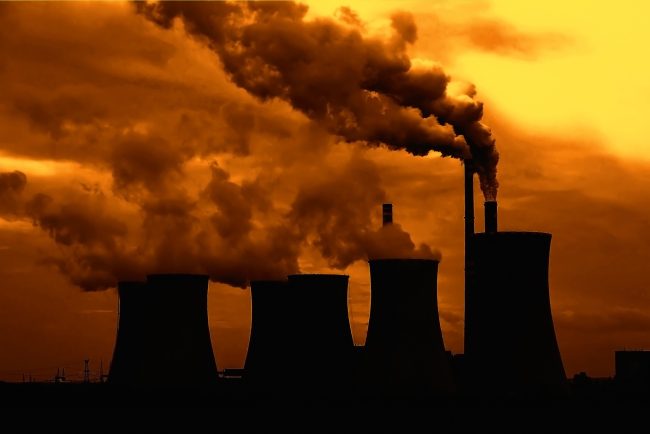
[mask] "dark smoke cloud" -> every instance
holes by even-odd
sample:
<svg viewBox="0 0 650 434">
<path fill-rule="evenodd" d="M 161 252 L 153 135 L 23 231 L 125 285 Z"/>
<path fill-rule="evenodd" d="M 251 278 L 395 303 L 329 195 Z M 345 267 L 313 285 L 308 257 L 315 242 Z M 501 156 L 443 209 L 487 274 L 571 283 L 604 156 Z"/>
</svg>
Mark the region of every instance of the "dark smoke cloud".
<svg viewBox="0 0 650 434">
<path fill-rule="evenodd" d="M 418 259 L 432 259 L 441 260 L 442 255 L 438 250 L 434 250 L 425 243 L 420 243 L 417 247 L 412 240 L 410 235 L 403 229 L 400 224 L 394 223 L 393 224 L 384 226 L 369 234 L 366 240 L 366 244 L 365 249 L 367 253 L 368 259 L 388 259 L 393 258 Z"/>
<path fill-rule="evenodd" d="M 413 66 L 405 49 L 417 40 L 417 28 L 412 16 L 406 13 L 395 13 L 392 18 L 393 35 L 386 40 L 365 36 L 358 27 L 345 25 L 330 19 L 306 20 L 307 6 L 291 2 L 209 3 L 160 2 L 153 4 L 136 3 L 138 10 L 154 21 L 166 27 L 172 26 L 174 18 L 181 17 L 190 32 L 208 44 L 219 56 L 227 73 L 236 84 L 262 100 L 280 98 L 347 141 L 362 141 L 374 145 L 383 144 L 392 149 L 403 149 L 415 155 L 426 155 L 432 151 L 460 159 L 472 157 L 481 182 L 481 187 L 487 199 L 494 199 L 497 191 L 496 170 L 498 155 L 490 130 L 482 122 L 482 104 L 474 99 L 475 89 L 456 94 L 448 92 L 449 77 L 438 67 L 424 68 Z M 344 22 L 350 22 L 350 13 L 344 12 Z"/>
<path fill-rule="evenodd" d="M 14 171 L 12 172 L 0 172 L 0 216 L 7 218 L 13 218 L 20 214 L 21 202 L 21 194 L 25 187 L 27 180 L 27 178 L 25 174 L 19 171 Z"/>
<path fill-rule="evenodd" d="M 425 244 L 416 247 L 410 236 L 399 224 L 395 224 L 375 229 L 371 217 L 373 210 L 379 211 L 386 198 L 379 172 L 375 163 L 359 156 L 353 156 L 346 165 L 323 180 L 319 180 L 303 187 L 293 202 L 289 218 L 304 238 L 309 238 L 309 234 L 314 233 L 315 237 L 311 238 L 311 242 L 328 261 L 330 266 L 343 269 L 358 260 L 385 258 L 441 258 L 438 254 Z"/>
<path fill-rule="evenodd" d="M 116 216 L 115 204 L 101 192 L 84 189 L 77 191 L 69 191 L 65 198 L 56 199 L 44 193 L 37 193 L 27 200 L 25 206 L 26 216 L 37 226 L 46 232 L 60 247 L 58 254 L 48 255 L 43 261 L 54 265 L 76 285 L 85 290 L 98 290 L 114 287 L 117 275 L 124 279 L 137 278 L 142 274 L 142 264 L 138 253 L 128 240 L 129 229 L 126 223 Z"/>
<path fill-rule="evenodd" d="M 291 2 L 247 5 L 215 2 L 185 4 L 205 18 L 204 31 L 219 31 L 212 16 L 258 14 L 256 25 L 245 31 L 250 44 L 275 41 L 279 22 L 287 21 L 286 31 L 274 48 L 259 46 L 256 59 L 229 46 L 222 56 L 233 65 L 226 73 L 247 85 L 238 87 L 224 74 L 212 51 L 178 27 L 167 31 L 121 5 L 102 5 L 92 12 L 100 27 L 85 22 L 87 4 L 26 4 L 9 6 L 0 23 L 15 31 L 0 33 L 0 40 L 13 61 L 0 74 L 4 84 L 0 101 L 3 153 L 43 161 L 50 175 L 27 172 L 28 177 L 11 174 L 2 175 L 1 212 L 4 219 L 19 219 L 32 223 L 56 243 L 56 248 L 44 249 L 38 254 L 85 291 L 113 287 L 118 280 L 142 279 L 151 272 L 193 272 L 210 274 L 211 280 L 243 288 L 252 279 L 282 278 L 305 267 L 341 269 L 373 257 L 439 257 L 429 246 L 417 244 L 399 223 L 383 229 L 378 222 L 380 204 L 387 199 L 379 171 L 362 142 L 402 149 L 407 143 L 412 154 L 426 155 L 434 144 L 448 154 L 469 151 L 462 137 L 457 137 L 450 123 L 442 125 L 434 114 L 422 115 L 424 108 L 433 99 L 432 112 L 453 96 L 444 72 L 438 68 L 420 69 L 411 66 L 405 49 L 417 36 L 417 29 L 410 14 L 393 15 L 393 34 L 384 40 L 363 37 L 363 24 L 351 9 L 338 11 L 344 22 L 326 20 L 304 21 L 305 7 Z M 231 44 L 236 34 L 210 33 L 210 40 Z M 54 16 L 60 25 L 25 27 L 24 23 L 49 23 Z M 235 70 L 236 63 L 249 62 L 253 70 Z M 295 35 L 305 29 L 312 36 L 303 41 Z M 303 54 L 312 60 L 300 66 Z M 452 113 L 448 119 L 460 119 L 462 114 Z M 238 32 L 235 25 L 220 30 Z M 351 56 L 342 56 L 341 49 L 349 49 Z M 342 144 L 333 132 L 351 143 Z M 265 65 L 258 75 L 257 62 Z"/>
</svg>

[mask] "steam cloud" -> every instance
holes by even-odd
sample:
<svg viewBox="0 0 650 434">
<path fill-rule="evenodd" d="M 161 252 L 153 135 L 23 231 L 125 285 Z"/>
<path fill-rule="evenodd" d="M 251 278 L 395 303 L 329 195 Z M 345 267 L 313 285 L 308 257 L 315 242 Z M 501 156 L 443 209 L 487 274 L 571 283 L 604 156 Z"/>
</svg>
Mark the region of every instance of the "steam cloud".
<svg viewBox="0 0 650 434">
<path fill-rule="evenodd" d="M 12 218 L 20 214 L 21 198 L 21 194 L 25 187 L 27 180 L 27 178 L 25 174 L 19 171 L 14 171 L 12 172 L 0 172 L 0 214 L 8 218 Z"/>
<path fill-rule="evenodd" d="M 123 52 L 96 26 L 85 26 L 79 4 L 64 7 L 41 4 L 10 6 L 0 20 L 13 20 L 23 13 L 24 22 L 49 21 L 55 14 L 62 26 L 42 27 L 44 35 L 15 32 L 2 36 L 18 72 L 8 80 L 6 100 L 16 118 L 26 120 L 39 139 L 34 146 L 12 149 L 34 158 L 52 158 L 51 149 L 57 149 L 57 157 L 109 177 L 108 183 L 60 181 L 50 185 L 37 176 L 15 172 L 0 173 L 0 217 L 9 220 L 24 219 L 46 232 L 59 247 L 48 253 L 47 262 L 57 267 L 76 285 L 88 291 L 113 287 L 117 280 L 135 280 L 156 272 L 193 272 L 209 274 L 212 280 L 243 288 L 250 280 L 280 278 L 300 271 L 301 248 L 308 244 L 333 268 L 344 268 L 358 260 L 387 257 L 440 259 L 440 254 L 426 245 L 417 245 L 399 224 L 378 228 L 371 216 L 379 217 L 380 204 L 387 199 L 377 165 L 354 146 L 335 145 L 332 134 L 348 142 L 406 150 L 417 156 L 434 151 L 460 159 L 472 157 L 486 195 L 496 196 L 496 150 L 488 128 L 480 123 L 482 109 L 472 86 L 452 82 L 439 67 L 426 67 L 409 59 L 406 50 L 417 39 L 417 29 L 410 14 L 394 14 L 392 35 L 386 39 L 365 36 L 363 25 L 350 9 L 342 9 L 338 19 L 305 20 L 306 6 L 293 3 L 166 2 L 150 5 L 138 3 L 135 8 L 162 26 L 142 26 L 142 17 L 129 12 L 106 9 L 106 25 L 127 31 Z M 278 102 L 259 103 L 224 81 L 224 91 L 238 96 L 224 96 L 201 83 L 192 87 L 185 76 L 167 63 L 170 58 L 184 65 L 187 52 L 163 39 L 200 46 L 179 33 L 162 31 L 181 15 L 189 32 L 217 53 L 230 80 L 261 101 L 282 100 L 311 120 L 310 124 Z M 32 81 L 33 60 L 23 58 L 25 39 L 33 37 L 38 59 L 62 46 L 69 47 L 65 63 L 47 62 L 49 72 Z M 98 52 L 108 51 L 112 65 L 142 60 L 143 66 L 117 76 L 83 46 L 67 46 L 70 28 L 84 41 L 93 40 Z M 229 174 L 226 165 L 215 162 L 207 169 L 207 182 L 194 174 L 220 155 L 256 161 L 243 180 Z M 83 86 L 84 92 L 57 84 L 61 77 Z M 334 155 L 333 161 L 311 161 L 325 155 Z M 297 117 L 296 125 L 281 124 Z M 260 155 L 260 147 L 274 155 Z M 289 177 L 296 190 L 286 186 Z M 149 67 L 158 74 L 149 78 Z"/>
<path fill-rule="evenodd" d="M 417 40 L 417 29 L 413 17 L 407 13 L 397 13 L 392 16 L 393 34 L 388 40 L 364 36 L 358 18 L 348 9 L 343 9 L 341 22 L 328 19 L 306 20 L 307 6 L 291 2 L 162 2 L 151 4 L 137 2 L 138 10 L 160 25 L 170 27 L 175 17 L 181 17 L 190 33 L 207 42 L 219 56 L 225 69 L 235 83 L 262 100 L 280 98 L 346 141 L 362 141 L 372 145 L 384 144 L 392 149 L 403 149 L 414 155 L 422 156 L 434 151 L 459 159 L 472 158 L 486 200 L 495 200 L 498 186 L 496 177 L 498 158 L 494 140 L 488 127 L 481 122 L 483 111 L 482 103 L 474 99 L 476 92 L 474 86 L 458 86 L 437 66 L 421 66 L 410 61 L 406 49 Z"/>
</svg>

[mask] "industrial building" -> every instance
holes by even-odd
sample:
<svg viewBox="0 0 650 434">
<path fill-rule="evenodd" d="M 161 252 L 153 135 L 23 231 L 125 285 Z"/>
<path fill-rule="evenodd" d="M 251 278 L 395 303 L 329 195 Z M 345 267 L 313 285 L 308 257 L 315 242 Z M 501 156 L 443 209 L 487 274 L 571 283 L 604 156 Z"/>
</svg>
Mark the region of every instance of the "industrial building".
<svg viewBox="0 0 650 434">
<path fill-rule="evenodd" d="M 647 394 L 650 390 L 650 351 L 638 350 L 621 350 L 615 352 L 615 380 L 620 389 L 633 393 L 640 392 Z"/>
</svg>

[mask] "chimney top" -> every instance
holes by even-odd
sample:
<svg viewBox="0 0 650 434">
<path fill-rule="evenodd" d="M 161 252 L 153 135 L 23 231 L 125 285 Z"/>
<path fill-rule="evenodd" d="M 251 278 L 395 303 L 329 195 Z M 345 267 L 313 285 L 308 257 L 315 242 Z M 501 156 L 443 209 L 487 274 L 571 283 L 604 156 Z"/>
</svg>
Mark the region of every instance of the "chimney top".
<svg viewBox="0 0 650 434">
<path fill-rule="evenodd" d="M 382 216 L 383 226 L 394 223 L 393 222 L 392 203 L 384 203 L 382 206 Z"/>
</svg>

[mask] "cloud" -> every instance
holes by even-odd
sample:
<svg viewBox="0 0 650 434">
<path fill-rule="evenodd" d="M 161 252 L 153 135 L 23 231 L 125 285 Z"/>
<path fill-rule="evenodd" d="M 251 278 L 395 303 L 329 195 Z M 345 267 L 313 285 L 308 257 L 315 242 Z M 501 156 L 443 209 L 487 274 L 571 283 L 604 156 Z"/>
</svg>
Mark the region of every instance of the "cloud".
<svg viewBox="0 0 650 434">
<path fill-rule="evenodd" d="M 457 55 L 469 49 L 528 61 L 532 61 L 551 52 L 565 49 L 575 43 L 569 35 L 563 33 L 547 31 L 527 31 L 520 29 L 517 25 L 499 18 L 490 13 L 490 9 L 484 4 L 480 5 L 476 2 L 449 5 L 445 8 L 417 14 L 416 21 L 421 33 L 421 38 L 427 42 L 426 47 L 416 45 L 416 49 L 436 53 L 439 59 L 451 63 Z"/>
<path fill-rule="evenodd" d="M 417 28 L 413 16 L 405 11 L 392 14 L 392 34 L 384 38 L 369 36 L 358 26 L 351 26 L 343 13 L 343 23 L 328 18 L 306 19 L 307 7 L 301 4 L 287 2 L 271 3 L 242 2 L 201 4 L 175 3 L 136 4 L 137 11 L 165 28 L 183 27 L 198 40 L 206 43 L 219 57 L 226 72 L 234 83 L 262 101 L 281 99 L 344 141 L 379 145 L 421 156 L 434 152 L 464 160 L 471 157 L 486 197 L 495 199 L 498 186 L 496 178 L 498 154 L 489 128 L 481 122 L 483 104 L 474 99 L 475 93 L 471 87 L 455 87 L 452 92 L 446 92 L 449 78 L 439 66 L 421 65 L 413 67 L 406 48 L 417 40 Z"/>
<path fill-rule="evenodd" d="M 14 171 L 12 172 L 0 172 L 0 216 L 7 218 L 11 218 L 21 213 L 21 203 L 22 201 L 21 194 L 25 187 L 27 180 L 26 175 L 19 171 Z"/>
<path fill-rule="evenodd" d="M 555 322 L 558 326 L 568 330 L 586 333 L 614 334 L 627 333 L 647 334 L 650 330 L 650 315 L 643 310 L 639 309 L 623 307 L 612 307 L 596 312 L 577 312 L 569 310 L 562 310 L 556 315 Z"/>
</svg>

